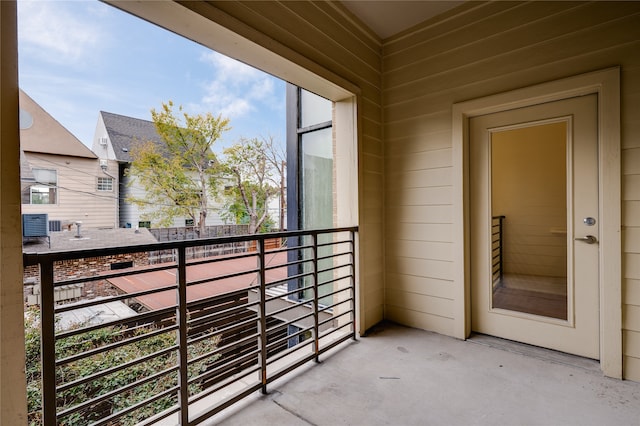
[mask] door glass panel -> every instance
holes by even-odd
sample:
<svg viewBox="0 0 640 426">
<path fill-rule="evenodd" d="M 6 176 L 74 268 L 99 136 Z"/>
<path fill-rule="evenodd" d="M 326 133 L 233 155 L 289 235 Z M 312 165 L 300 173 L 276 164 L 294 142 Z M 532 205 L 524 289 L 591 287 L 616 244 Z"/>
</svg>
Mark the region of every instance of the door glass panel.
<svg viewBox="0 0 640 426">
<path fill-rule="evenodd" d="M 565 121 L 527 127 L 491 132 L 491 206 L 493 219 L 491 224 L 492 246 L 492 309 L 502 309 L 567 320 L 567 126 Z"/>
</svg>

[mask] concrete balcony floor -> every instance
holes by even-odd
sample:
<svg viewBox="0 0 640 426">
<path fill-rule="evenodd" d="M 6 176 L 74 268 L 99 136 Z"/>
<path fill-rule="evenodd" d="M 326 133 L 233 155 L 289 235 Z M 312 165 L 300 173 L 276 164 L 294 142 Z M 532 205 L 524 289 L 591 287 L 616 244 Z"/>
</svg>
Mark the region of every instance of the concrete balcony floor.
<svg viewBox="0 0 640 426">
<path fill-rule="evenodd" d="M 640 425 L 640 383 L 604 378 L 597 362 L 581 358 L 484 336 L 476 336 L 466 341 L 396 325 L 385 323 L 374 328 L 368 336 L 347 344 L 333 353 L 324 356 L 320 364 L 312 364 L 270 385 L 268 395 L 257 394 L 211 419 L 210 424 L 227 425 L 563 425 Z"/>
</svg>

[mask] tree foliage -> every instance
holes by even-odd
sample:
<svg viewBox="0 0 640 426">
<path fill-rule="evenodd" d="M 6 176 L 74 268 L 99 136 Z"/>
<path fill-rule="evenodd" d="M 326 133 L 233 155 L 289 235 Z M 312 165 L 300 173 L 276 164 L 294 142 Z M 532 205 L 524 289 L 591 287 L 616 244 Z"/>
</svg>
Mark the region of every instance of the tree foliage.
<svg viewBox="0 0 640 426">
<path fill-rule="evenodd" d="M 130 154 L 133 160 L 128 174 L 136 177 L 138 183 L 146 193 L 143 197 L 130 196 L 127 200 L 143 208 L 153 206 L 146 215 L 161 226 L 170 226 L 175 216 L 185 216 L 192 219 L 197 225 L 202 235 L 205 228 L 209 197 L 215 197 L 218 186 L 216 168 L 216 156 L 211 148 L 224 132 L 230 129 L 228 119 L 210 113 L 191 115 L 183 111 L 181 106 L 174 113 L 173 104 L 170 100 L 159 111 L 152 109 L 151 114 L 156 130 L 161 140 L 160 144 L 149 141 L 139 141 L 133 145 Z"/>
<path fill-rule="evenodd" d="M 278 160 L 273 160 L 279 156 L 274 151 L 276 146 L 272 139 L 264 140 L 254 138 L 245 139 L 224 150 L 224 158 L 220 163 L 220 171 L 233 183 L 226 188 L 225 193 L 227 200 L 227 214 L 235 218 L 241 224 L 246 217 L 250 234 L 258 232 L 269 219 L 268 212 L 268 205 L 273 196 L 281 190 L 281 183 L 280 173 L 284 171 L 284 165 Z"/>
</svg>

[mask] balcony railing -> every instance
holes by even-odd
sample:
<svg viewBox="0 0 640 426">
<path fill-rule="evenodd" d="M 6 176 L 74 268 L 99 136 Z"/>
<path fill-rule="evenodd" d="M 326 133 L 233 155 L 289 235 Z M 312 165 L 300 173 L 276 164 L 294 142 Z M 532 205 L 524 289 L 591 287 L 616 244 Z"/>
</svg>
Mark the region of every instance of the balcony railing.
<svg viewBox="0 0 640 426">
<path fill-rule="evenodd" d="M 41 399 L 41 406 L 31 413 L 32 418 L 47 425 L 60 424 L 197 424 L 257 391 L 267 392 L 267 385 L 349 339 L 355 339 L 355 256 L 357 227 L 303 231 L 193 240 L 91 250 L 24 254 L 25 266 L 40 265 L 40 311 L 28 313 L 39 318 L 41 345 L 40 386 L 32 387 L 32 393 Z M 92 297 L 69 302 L 55 302 L 56 289 L 70 284 L 92 289 Z M 190 259 L 186 252 L 200 246 L 236 247 L 244 242 L 247 249 L 228 254 Z M 171 261 L 157 264 L 143 260 L 152 253 L 174 251 Z M 103 268 L 115 258 L 136 260 L 113 268 Z M 275 239 L 285 242 L 278 249 L 265 249 L 265 241 Z"/>
</svg>

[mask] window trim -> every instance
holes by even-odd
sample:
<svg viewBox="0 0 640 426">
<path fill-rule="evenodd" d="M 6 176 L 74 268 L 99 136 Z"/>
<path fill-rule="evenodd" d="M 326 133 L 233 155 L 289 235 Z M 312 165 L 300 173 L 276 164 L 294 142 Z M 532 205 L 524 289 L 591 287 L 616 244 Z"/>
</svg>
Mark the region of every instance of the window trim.
<svg viewBox="0 0 640 426">
<path fill-rule="evenodd" d="M 59 196 L 58 191 L 58 169 L 40 168 L 36 167 L 31 169 L 34 176 L 35 183 L 29 186 L 29 205 L 57 205 Z M 48 203 L 34 203 L 33 200 L 34 192 L 34 188 L 48 188 L 49 199 L 50 197 L 52 188 L 54 191 L 54 198 L 55 198 L 53 202 L 49 201 Z M 55 182 L 45 182 L 39 181 L 36 177 L 38 171 L 42 171 L 53 172 L 55 175 Z"/>
</svg>

